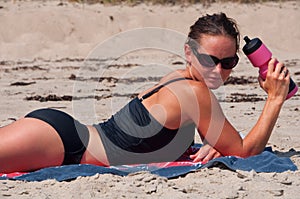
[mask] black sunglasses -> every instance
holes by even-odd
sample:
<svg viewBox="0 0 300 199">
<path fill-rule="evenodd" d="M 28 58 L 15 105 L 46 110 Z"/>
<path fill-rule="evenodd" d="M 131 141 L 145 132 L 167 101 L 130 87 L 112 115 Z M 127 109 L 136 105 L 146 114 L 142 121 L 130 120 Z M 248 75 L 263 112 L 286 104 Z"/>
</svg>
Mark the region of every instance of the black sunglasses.
<svg viewBox="0 0 300 199">
<path fill-rule="evenodd" d="M 193 45 L 188 45 L 190 46 L 193 53 L 197 58 L 200 64 L 206 67 L 210 67 L 210 68 L 214 67 L 218 64 L 221 63 L 221 67 L 224 69 L 228 69 L 226 70 L 232 69 L 236 66 L 239 60 L 239 58 L 237 54 L 234 55 L 236 56 L 220 59 L 214 56 L 206 54 L 202 54 L 197 51 L 197 47 L 196 47 Z"/>
</svg>

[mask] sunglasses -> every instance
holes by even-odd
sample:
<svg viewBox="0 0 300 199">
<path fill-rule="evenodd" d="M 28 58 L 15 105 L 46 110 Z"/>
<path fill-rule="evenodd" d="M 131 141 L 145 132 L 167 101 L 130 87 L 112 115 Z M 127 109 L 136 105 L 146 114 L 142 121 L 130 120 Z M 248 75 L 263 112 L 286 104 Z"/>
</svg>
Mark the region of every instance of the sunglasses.
<svg viewBox="0 0 300 199">
<path fill-rule="evenodd" d="M 191 49 L 193 53 L 196 57 L 201 65 L 211 68 L 216 66 L 217 64 L 221 63 L 221 66 L 222 68 L 227 70 L 232 69 L 236 66 L 239 60 L 239 58 L 237 54 L 234 55 L 236 56 L 220 59 L 214 56 L 206 54 L 202 54 L 198 52 L 196 47 L 192 45 L 190 45 Z"/>
</svg>

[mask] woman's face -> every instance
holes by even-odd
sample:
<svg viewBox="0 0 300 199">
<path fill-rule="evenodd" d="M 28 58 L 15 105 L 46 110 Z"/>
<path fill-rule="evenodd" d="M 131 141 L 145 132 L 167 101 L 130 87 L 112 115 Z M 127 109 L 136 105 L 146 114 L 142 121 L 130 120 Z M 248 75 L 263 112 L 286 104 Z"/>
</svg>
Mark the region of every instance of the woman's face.
<svg viewBox="0 0 300 199">
<path fill-rule="evenodd" d="M 213 56 L 221 60 L 227 58 L 234 57 L 236 54 L 236 43 L 234 39 L 230 37 L 221 35 L 217 36 L 207 35 L 202 35 L 201 39 L 198 39 L 197 43 L 199 44 L 199 48 L 196 50 L 201 54 L 205 54 Z M 216 89 L 220 87 L 229 76 L 232 70 L 233 69 L 224 69 L 221 67 L 221 63 L 219 63 L 214 67 L 208 67 L 201 64 L 193 52 L 191 52 L 187 59 L 191 64 L 191 70 L 192 76 L 201 81 L 201 80 L 205 82 L 208 87 L 212 89 Z"/>
</svg>

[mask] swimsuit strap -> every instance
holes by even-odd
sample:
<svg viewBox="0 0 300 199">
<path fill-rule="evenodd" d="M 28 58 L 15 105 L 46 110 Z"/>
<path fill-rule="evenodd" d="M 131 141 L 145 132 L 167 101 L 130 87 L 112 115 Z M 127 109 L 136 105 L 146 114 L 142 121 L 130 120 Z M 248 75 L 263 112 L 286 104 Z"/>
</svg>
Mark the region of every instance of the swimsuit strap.
<svg viewBox="0 0 300 199">
<path fill-rule="evenodd" d="M 168 81 L 162 84 L 155 88 L 151 91 L 142 96 L 139 100 L 142 101 L 147 98 L 149 97 L 160 90 L 162 88 L 169 84 L 177 81 L 186 80 L 194 80 L 191 78 L 187 78 L 183 77 L 181 78 L 176 78 Z"/>
</svg>

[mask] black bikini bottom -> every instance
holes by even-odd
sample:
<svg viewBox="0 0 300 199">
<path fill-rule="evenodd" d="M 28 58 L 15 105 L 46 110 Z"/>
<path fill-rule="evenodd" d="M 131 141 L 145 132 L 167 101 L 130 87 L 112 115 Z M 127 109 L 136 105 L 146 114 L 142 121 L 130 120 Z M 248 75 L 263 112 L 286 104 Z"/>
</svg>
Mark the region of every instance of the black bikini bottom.
<svg viewBox="0 0 300 199">
<path fill-rule="evenodd" d="M 89 138 L 89 132 L 87 127 L 79 122 L 69 115 L 61 111 L 56 110 L 52 109 L 41 109 L 31 112 L 24 117 L 31 118 L 35 118 L 43 121 L 49 124 L 56 130 L 60 137 L 62 141 L 64 146 L 65 152 L 64 160 L 62 164 L 64 165 L 73 164 L 79 164 L 88 144 Z"/>
</svg>

